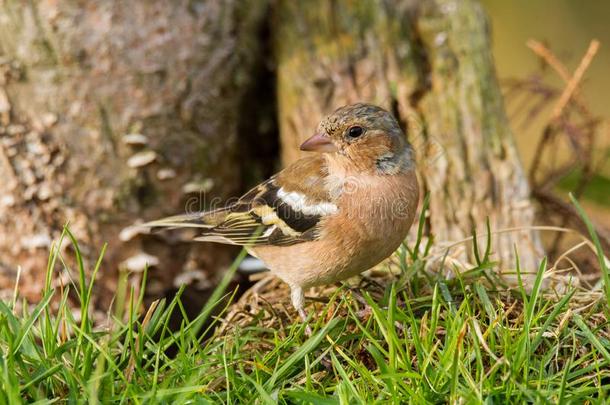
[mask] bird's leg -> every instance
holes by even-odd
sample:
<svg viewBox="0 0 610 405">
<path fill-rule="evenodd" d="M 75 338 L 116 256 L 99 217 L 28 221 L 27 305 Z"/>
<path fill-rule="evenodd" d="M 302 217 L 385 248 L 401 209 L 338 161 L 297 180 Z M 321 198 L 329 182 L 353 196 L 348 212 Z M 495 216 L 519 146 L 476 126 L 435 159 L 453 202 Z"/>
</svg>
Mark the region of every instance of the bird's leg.
<svg viewBox="0 0 610 405">
<path fill-rule="evenodd" d="M 308 318 L 306 313 L 304 309 L 304 295 L 302 287 L 295 285 L 291 285 L 291 298 L 292 304 L 297 311 L 302 320 L 306 324 L 305 331 L 308 336 L 312 336 L 312 331 L 308 323 Z"/>
<path fill-rule="evenodd" d="M 305 331 L 307 336 L 310 337 L 312 336 L 312 331 L 310 326 L 308 320 L 307 314 L 304 309 L 304 295 L 302 287 L 297 285 L 291 285 L 291 297 L 292 303 L 294 307 L 297 311 L 302 320 L 305 324 Z M 327 355 L 323 355 L 320 361 L 323 366 L 328 370 L 332 370 L 332 364 Z"/>
</svg>

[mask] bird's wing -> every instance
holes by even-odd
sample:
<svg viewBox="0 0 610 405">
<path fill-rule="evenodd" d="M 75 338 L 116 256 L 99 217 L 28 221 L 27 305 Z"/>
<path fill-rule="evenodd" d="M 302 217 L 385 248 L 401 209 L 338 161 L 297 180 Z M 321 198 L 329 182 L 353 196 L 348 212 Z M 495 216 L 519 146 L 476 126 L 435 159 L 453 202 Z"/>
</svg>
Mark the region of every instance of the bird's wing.
<svg viewBox="0 0 610 405">
<path fill-rule="evenodd" d="M 339 210 L 331 199 L 325 184 L 326 171 L 324 160 L 320 155 L 299 160 L 268 180 L 249 191 L 235 203 L 227 207 L 212 211 L 171 217 L 145 224 L 151 227 L 198 228 L 202 232 L 194 240 L 216 242 L 239 245 L 288 245 L 316 239 L 320 222 L 325 216 L 334 214 Z"/>
</svg>

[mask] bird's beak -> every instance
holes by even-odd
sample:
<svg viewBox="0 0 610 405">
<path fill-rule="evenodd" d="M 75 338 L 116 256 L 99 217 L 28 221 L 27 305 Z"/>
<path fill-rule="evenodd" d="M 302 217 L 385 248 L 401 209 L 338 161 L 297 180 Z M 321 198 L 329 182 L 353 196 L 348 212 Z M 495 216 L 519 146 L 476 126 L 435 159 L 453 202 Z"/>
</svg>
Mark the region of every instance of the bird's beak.
<svg viewBox="0 0 610 405">
<path fill-rule="evenodd" d="M 300 150 L 305 151 L 325 152 L 327 153 L 332 152 L 336 152 L 339 150 L 337 148 L 328 136 L 318 133 L 311 137 L 301 144 Z"/>
</svg>

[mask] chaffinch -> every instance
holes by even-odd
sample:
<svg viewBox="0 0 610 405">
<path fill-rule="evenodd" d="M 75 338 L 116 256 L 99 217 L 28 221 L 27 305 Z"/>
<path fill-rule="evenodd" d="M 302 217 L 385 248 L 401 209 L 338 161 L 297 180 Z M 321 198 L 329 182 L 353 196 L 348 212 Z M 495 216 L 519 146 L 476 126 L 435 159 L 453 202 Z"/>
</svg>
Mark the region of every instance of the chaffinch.
<svg viewBox="0 0 610 405">
<path fill-rule="evenodd" d="M 152 227 L 186 227 L 197 228 L 202 232 L 194 240 L 244 245 L 250 253 L 264 262 L 271 272 L 290 285 L 292 303 L 301 317 L 306 320 L 303 289 L 334 282 L 356 275 L 374 266 L 392 254 L 402 243 L 413 221 L 419 198 L 412 148 L 394 117 L 382 108 L 367 104 L 356 104 L 341 107 L 320 122 L 317 133 L 301 144 L 301 150 L 319 153 L 297 161 L 251 190 L 230 206 L 206 212 L 171 217 L 145 224 Z"/>
</svg>

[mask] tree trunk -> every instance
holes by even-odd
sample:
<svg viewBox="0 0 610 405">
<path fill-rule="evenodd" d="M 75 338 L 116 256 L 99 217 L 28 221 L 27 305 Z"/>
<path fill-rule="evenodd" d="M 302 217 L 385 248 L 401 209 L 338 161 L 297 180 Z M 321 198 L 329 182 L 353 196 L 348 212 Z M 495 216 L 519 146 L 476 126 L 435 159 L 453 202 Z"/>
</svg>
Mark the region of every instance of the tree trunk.
<svg viewBox="0 0 610 405">
<path fill-rule="evenodd" d="M 266 5 L 261 1 L 202 1 L 146 2 L 114 1 L 51 1 L 29 2 L 7 0 L 0 7 L 0 51 L 1 55 L 0 108 L 0 261 L 1 273 L 12 285 L 18 264 L 23 267 L 21 293 L 33 299 L 39 294 L 51 239 L 57 238 L 66 220 L 80 241 L 89 264 L 96 258 L 104 242 L 110 242 L 100 284 L 113 293 L 118 265 L 126 259 L 144 251 L 158 258 L 164 271 L 150 274 L 161 282 L 156 286 L 171 286 L 173 276 L 182 269 L 213 268 L 232 259 L 226 254 L 218 254 L 218 246 L 188 244 L 169 246 L 157 236 L 133 237 L 125 227 L 137 221 L 202 208 L 202 193 L 225 198 L 241 190 L 241 154 L 237 142 L 243 99 L 259 56 L 258 36 Z M 132 261 L 127 267 L 139 266 Z"/>
<path fill-rule="evenodd" d="M 529 199 L 529 191 L 506 118 L 501 95 L 495 75 L 487 20 L 480 5 L 473 0 L 367 1 L 355 2 L 344 0 L 333 1 L 294 2 L 286 0 L 279 2 L 274 21 L 274 50 L 277 58 L 279 122 L 284 163 L 299 158 L 298 145 L 313 132 L 320 118 L 341 105 L 361 101 L 379 104 L 393 111 L 404 126 L 418 156 L 419 173 L 424 192 L 430 192 L 429 230 L 437 242 L 461 240 L 471 235 L 472 229 L 484 234 L 487 217 L 494 231 L 509 228 L 523 228 L 519 231 L 493 236 L 493 250 L 507 269 L 514 264 L 514 244 L 518 248 L 522 269 L 534 271 L 543 255 L 539 235 L 530 229 L 535 213 Z M 469 251 L 450 251 L 451 256 L 468 261 Z"/>
</svg>

